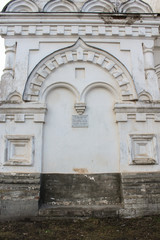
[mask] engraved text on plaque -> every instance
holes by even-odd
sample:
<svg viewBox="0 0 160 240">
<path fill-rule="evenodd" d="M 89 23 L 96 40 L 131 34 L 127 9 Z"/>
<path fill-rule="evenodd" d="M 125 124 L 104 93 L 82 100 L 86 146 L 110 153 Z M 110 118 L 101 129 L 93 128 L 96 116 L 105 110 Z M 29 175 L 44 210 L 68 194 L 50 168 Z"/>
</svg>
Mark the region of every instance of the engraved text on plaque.
<svg viewBox="0 0 160 240">
<path fill-rule="evenodd" d="M 87 128 L 88 126 L 88 115 L 72 115 L 72 127 L 75 128 Z"/>
</svg>

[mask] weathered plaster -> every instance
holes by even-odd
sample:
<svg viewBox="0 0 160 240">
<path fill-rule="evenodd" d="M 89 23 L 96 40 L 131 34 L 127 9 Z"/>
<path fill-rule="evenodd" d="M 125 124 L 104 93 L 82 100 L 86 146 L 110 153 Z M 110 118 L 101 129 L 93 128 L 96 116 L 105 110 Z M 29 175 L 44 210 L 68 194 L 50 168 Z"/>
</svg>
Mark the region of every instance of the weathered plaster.
<svg viewBox="0 0 160 240">
<path fill-rule="evenodd" d="M 44 207 L 40 211 L 41 215 L 68 216 L 70 211 L 72 216 L 105 216 L 109 215 L 134 216 L 159 213 L 160 206 L 158 189 L 160 166 L 160 96 L 159 92 L 160 84 L 160 36 L 159 31 L 160 17 L 152 12 L 151 6 L 140 0 L 122 1 L 107 1 L 99 0 L 87 1 L 43 1 L 16 0 L 10 2 L 0 14 L 0 34 L 5 39 L 6 57 L 4 72 L 0 84 L 0 180 L 2 192 L 1 199 L 1 219 L 5 216 L 28 216 L 26 206 L 29 208 L 28 214 L 34 215 L 38 213 L 38 196 L 41 192 L 40 202 Z M 24 194 L 30 188 L 34 183 L 35 191 L 31 191 L 32 203 L 24 206 L 29 196 Z M 14 213 L 11 202 L 13 198 L 16 208 Z M 52 209 L 45 209 L 45 205 L 55 205 Z M 8 184 L 11 184 L 11 192 L 7 193 Z M 24 198 L 16 194 L 18 191 L 25 195 Z M 136 193 L 135 182 L 138 186 Z M 150 180 L 152 185 L 147 185 Z M 42 173 L 42 183 L 40 177 Z M 156 181 L 153 181 L 155 175 Z"/>
</svg>

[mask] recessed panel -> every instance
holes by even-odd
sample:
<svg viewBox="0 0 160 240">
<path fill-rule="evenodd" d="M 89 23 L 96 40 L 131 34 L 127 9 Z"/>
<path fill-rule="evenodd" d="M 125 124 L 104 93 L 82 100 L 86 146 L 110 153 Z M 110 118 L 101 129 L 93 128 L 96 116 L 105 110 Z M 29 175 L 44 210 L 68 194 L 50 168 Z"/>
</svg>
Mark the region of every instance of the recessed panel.
<svg viewBox="0 0 160 240">
<path fill-rule="evenodd" d="M 27 165 L 32 165 L 33 159 L 33 137 L 31 136 L 18 136 L 14 135 L 16 136 L 6 136 L 6 155 L 4 165 L 12 165 L 16 166 Z"/>
</svg>

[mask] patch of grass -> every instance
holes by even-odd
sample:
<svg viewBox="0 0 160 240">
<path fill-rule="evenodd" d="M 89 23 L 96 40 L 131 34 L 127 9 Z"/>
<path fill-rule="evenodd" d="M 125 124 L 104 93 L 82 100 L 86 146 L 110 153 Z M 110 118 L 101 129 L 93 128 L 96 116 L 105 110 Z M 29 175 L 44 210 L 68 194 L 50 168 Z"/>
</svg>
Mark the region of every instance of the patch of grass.
<svg viewBox="0 0 160 240">
<path fill-rule="evenodd" d="M 133 219 L 121 219 L 117 218 L 103 219 L 67 220 L 49 220 L 33 221 L 28 220 L 12 222 L 6 222 L 0 223 L 0 240 L 156 240 L 160 239 L 160 216 L 155 216 L 153 217 L 149 217 Z"/>
</svg>

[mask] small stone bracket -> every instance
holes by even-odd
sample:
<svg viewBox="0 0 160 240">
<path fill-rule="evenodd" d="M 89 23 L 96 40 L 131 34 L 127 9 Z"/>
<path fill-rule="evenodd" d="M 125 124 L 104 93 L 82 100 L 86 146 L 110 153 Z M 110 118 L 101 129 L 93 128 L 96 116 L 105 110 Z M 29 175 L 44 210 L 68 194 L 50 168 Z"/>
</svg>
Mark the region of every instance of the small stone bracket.
<svg viewBox="0 0 160 240">
<path fill-rule="evenodd" d="M 86 106 L 86 104 L 84 103 L 76 103 L 74 106 L 77 113 L 77 114 L 81 115 L 85 112 Z"/>
</svg>

